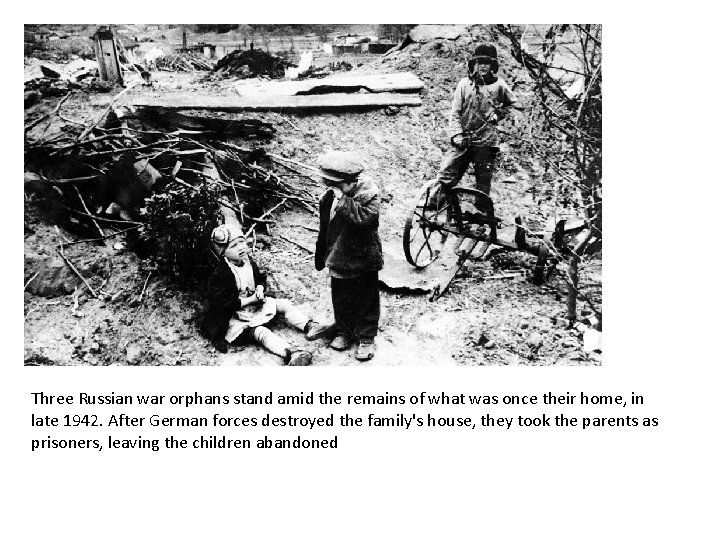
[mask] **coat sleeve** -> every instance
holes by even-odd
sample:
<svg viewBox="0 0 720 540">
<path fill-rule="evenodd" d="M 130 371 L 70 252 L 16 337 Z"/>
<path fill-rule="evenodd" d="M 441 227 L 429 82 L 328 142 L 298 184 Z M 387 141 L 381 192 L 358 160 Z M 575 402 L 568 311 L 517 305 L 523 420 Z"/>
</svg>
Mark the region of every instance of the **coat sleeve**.
<svg viewBox="0 0 720 540">
<path fill-rule="evenodd" d="M 223 272 L 219 266 L 213 273 L 208 283 L 207 291 L 208 303 L 201 327 L 201 333 L 212 342 L 217 349 L 222 352 L 227 352 L 227 345 L 225 338 L 229 322 L 235 312 L 240 308 L 237 288 L 232 281 L 232 276 L 229 272 Z"/>
<path fill-rule="evenodd" d="M 456 89 L 453 97 L 449 119 L 449 126 L 448 133 L 451 140 L 455 135 L 462 134 L 463 130 L 461 116 L 463 101 L 463 81 L 460 81 Z"/>
<path fill-rule="evenodd" d="M 320 271 L 325 268 L 325 262 L 327 247 L 327 236 L 329 221 L 329 205 L 331 204 L 333 195 L 329 189 L 321 199 L 319 206 L 320 224 L 315 249 L 314 260 L 316 270 Z"/>
<path fill-rule="evenodd" d="M 251 259 L 250 262 L 253 272 L 253 278 L 256 287 L 260 285 L 265 289 L 265 295 L 269 295 L 272 296 L 271 292 L 268 289 L 268 275 L 266 271 L 261 270 L 254 260 Z"/>
<path fill-rule="evenodd" d="M 377 227 L 379 223 L 380 201 L 380 196 L 378 192 L 366 202 L 361 202 L 353 198 L 346 195 L 342 197 L 338 204 L 337 213 L 342 215 L 350 222 L 360 226 Z"/>
<path fill-rule="evenodd" d="M 522 105 L 519 102 L 517 97 L 504 80 L 501 80 L 501 84 L 499 87 L 499 101 L 503 106 L 508 107 L 512 107 L 521 110 L 523 109 Z"/>
</svg>

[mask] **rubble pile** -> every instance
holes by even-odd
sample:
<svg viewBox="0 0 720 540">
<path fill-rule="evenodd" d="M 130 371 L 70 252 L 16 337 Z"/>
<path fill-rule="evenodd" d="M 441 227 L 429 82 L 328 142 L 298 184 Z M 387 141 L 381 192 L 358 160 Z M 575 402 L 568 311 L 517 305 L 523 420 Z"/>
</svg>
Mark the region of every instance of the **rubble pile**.
<svg viewBox="0 0 720 540">
<path fill-rule="evenodd" d="M 80 90 L 102 92 L 109 92 L 113 86 L 100 80 L 98 74 L 98 67 L 95 61 L 77 59 L 62 67 L 47 63 L 36 65 L 32 76 L 24 82 L 24 104 L 26 109 L 32 106 L 42 98 L 62 97 L 73 90 Z"/>
<path fill-rule="evenodd" d="M 185 52 L 159 57 L 155 61 L 155 66 L 157 70 L 179 72 L 206 71 L 212 71 L 213 67 L 211 63 L 206 60 L 204 56 L 196 53 Z"/>
<path fill-rule="evenodd" d="M 166 117 L 162 126 L 150 123 L 151 117 L 111 105 L 98 117 L 82 122 L 62 122 L 62 107 L 72 94 L 61 99 L 51 113 L 26 123 L 25 164 L 25 191 L 37 206 L 53 212 L 51 219 L 76 234 L 100 241 L 125 233 L 138 253 L 152 255 L 159 268 L 188 284 L 203 276 L 211 264 L 208 246 L 209 231 L 221 221 L 221 211 L 231 210 L 244 228 L 251 233 L 273 223 L 272 212 L 285 205 L 292 205 L 313 212 L 314 198 L 307 190 L 280 177 L 267 167 L 262 150 L 242 147 L 226 142 L 226 134 L 267 137 L 275 130 L 268 124 L 257 121 L 192 118 L 183 114 L 174 117 L 181 126 L 172 126 Z M 181 129 L 189 123 L 198 130 Z"/>
<path fill-rule="evenodd" d="M 244 78 L 248 78 L 260 76 L 266 76 L 272 78 L 281 78 L 285 76 L 285 68 L 297 66 L 280 57 L 268 53 L 259 49 L 251 49 L 234 51 L 220 59 L 217 63 L 211 77 L 212 79 L 229 77 Z"/>
</svg>

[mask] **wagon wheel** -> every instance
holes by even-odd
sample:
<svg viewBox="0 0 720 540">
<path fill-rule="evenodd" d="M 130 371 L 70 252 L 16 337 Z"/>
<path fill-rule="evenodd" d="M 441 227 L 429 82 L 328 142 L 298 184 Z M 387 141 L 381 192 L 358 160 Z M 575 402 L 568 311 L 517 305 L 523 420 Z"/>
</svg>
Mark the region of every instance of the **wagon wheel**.
<svg viewBox="0 0 720 540">
<path fill-rule="evenodd" d="M 449 234 L 453 215 L 454 194 L 446 189 L 442 183 L 436 180 L 431 180 L 422 187 L 411 211 L 406 219 L 403 237 L 403 247 L 406 259 L 411 265 L 420 268 L 428 266 L 438 257 L 442 250 Z"/>
</svg>

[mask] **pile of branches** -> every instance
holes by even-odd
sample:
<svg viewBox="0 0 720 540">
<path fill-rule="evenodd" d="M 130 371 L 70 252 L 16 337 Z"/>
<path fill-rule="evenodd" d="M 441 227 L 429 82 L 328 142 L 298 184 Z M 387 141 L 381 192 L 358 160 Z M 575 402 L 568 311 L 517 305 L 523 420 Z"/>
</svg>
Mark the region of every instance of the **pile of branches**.
<svg viewBox="0 0 720 540">
<path fill-rule="evenodd" d="M 602 173 L 602 25 L 583 25 L 559 24 L 548 26 L 537 52 L 530 52 L 523 42 L 523 27 L 513 25 L 498 25 L 499 32 L 510 40 L 514 57 L 523 67 L 533 84 L 532 103 L 525 106 L 532 116 L 528 124 L 536 127 L 534 132 L 527 134 L 526 141 L 534 141 L 533 153 L 539 156 L 548 168 L 571 183 L 575 177 L 581 180 L 574 185 L 580 190 L 586 217 L 601 232 Z"/>
<path fill-rule="evenodd" d="M 26 124 L 25 162 L 26 172 L 26 191 L 42 207 L 53 209 L 55 222 L 90 241 L 104 242 L 113 237 L 127 234 L 129 242 L 139 255 L 150 255 L 160 271 L 173 277 L 182 285 L 190 285 L 206 278 L 214 260 L 209 247 L 210 231 L 222 221 L 229 210 L 241 224 L 249 237 L 273 224 L 273 213 L 290 204 L 313 213 L 315 197 L 304 187 L 273 172 L 269 158 L 260 150 L 238 146 L 227 142 L 225 136 L 181 130 L 167 131 L 150 126 L 111 104 L 96 117 L 81 121 L 65 118 L 61 107 L 70 94 L 60 101 L 50 114 Z M 57 126 L 50 130 L 45 123 Z"/>
<path fill-rule="evenodd" d="M 272 78 L 280 78 L 284 77 L 286 67 L 296 67 L 295 65 L 280 57 L 268 53 L 259 49 L 242 50 L 237 50 L 232 52 L 220 59 L 215 66 L 214 71 L 211 77 L 213 79 L 226 77 L 249 78 L 260 76 L 266 76 Z"/>
<path fill-rule="evenodd" d="M 601 318 L 591 301 L 578 290 L 578 266 L 582 259 L 586 259 L 601 250 L 602 242 L 602 26 L 590 24 L 554 24 L 546 27 L 539 43 L 531 48 L 525 40 L 528 27 L 515 25 L 497 25 L 498 31 L 510 41 L 513 56 L 523 68 L 532 84 L 532 102 L 526 104 L 529 131 L 521 138 L 529 153 L 541 159 L 546 171 L 556 178 L 568 188 L 578 190 L 588 228 L 577 240 L 570 256 L 563 260 L 568 264 L 568 316 L 572 321 L 575 317 L 575 298 L 579 294 Z"/>
<path fill-rule="evenodd" d="M 205 57 L 199 54 L 190 52 L 184 52 L 161 57 L 156 60 L 156 69 L 163 71 L 183 72 L 202 71 L 212 71 L 213 67 L 211 63 L 206 60 Z"/>
</svg>

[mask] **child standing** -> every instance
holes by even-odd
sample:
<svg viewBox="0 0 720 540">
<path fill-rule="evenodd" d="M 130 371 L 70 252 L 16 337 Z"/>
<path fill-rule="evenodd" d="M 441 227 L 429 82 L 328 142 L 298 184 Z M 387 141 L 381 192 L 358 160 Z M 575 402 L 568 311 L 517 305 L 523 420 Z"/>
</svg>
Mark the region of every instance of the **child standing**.
<svg viewBox="0 0 720 540">
<path fill-rule="evenodd" d="M 378 272 L 383 266 L 382 248 L 378 233 L 380 205 L 380 189 L 369 179 L 360 177 L 364 167 L 357 156 L 351 153 L 334 151 L 323 155 L 318 160 L 324 183 L 330 188 L 322 197 L 319 205 L 320 225 L 315 255 L 315 264 L 317 271 L 327 267 L 331 278 L 331 290 L 333 307 L 338 334 L 329 346 L 337 350 L 347 350 L 355 341 L 359 342 L 355 357 L 361 361 L 371 360 L 375 353 L 375 338 L 377 334 L 380 311 Z"/>
<path fill-rule="evenodd" d="M 477 189 L 489 195 L 495 160 L 499 152 L 499 136 L 496 124 L 505 117 L 511 107 L 520 109 L 516 97 L 505 81 L 496 75 L 499 69 L 496 47 L 491 44 L 480 44 L 475 48 L 473 56 L 468 63 L 468 75 L 459 82 L 453 98 L 449 122 L 449 134 L 452 147 L 445 155 L 437 178 L 448 187 L 454 187 L 462 178 L 470 163 L 473 163 Z"/>
</svg>

